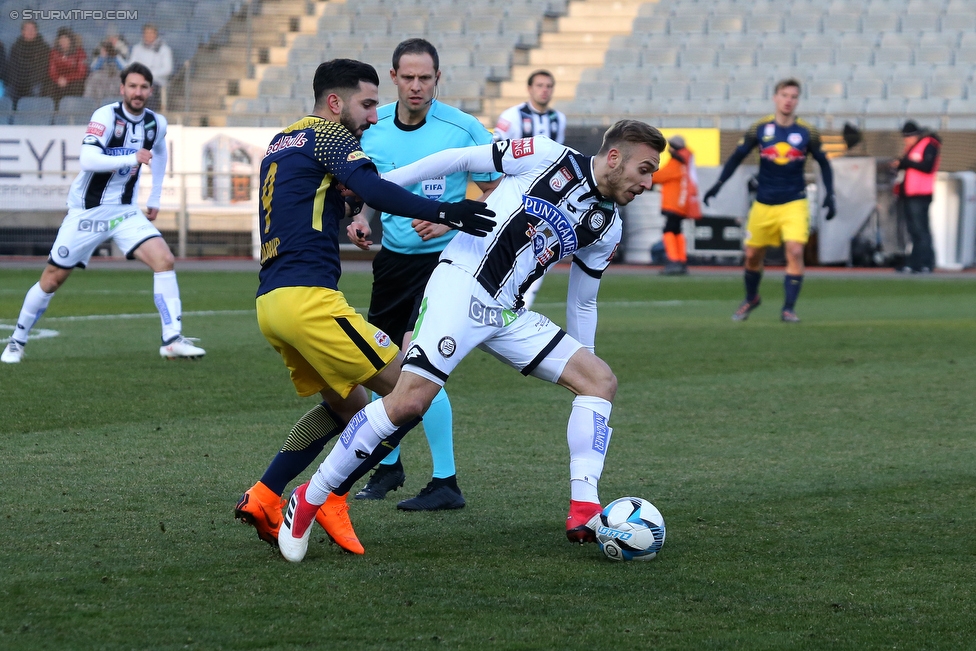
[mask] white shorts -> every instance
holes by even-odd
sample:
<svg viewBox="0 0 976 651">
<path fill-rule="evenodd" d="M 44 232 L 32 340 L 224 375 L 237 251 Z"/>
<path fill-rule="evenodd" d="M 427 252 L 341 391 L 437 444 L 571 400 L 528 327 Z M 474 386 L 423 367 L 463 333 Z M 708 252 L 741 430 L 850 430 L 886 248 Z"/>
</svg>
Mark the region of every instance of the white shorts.
<svg viewBox="0 0 976 651">
<path fill-rule="evenodd" d="M 450 374 L 463 358 L 477 346 L 521 372 L 553 383 L 557 382 L 570 358 L 583 346 L 543 315 L 530 311 L 518 313 L 501 306 L 485 291 L 471 274 L 447 263 L 441 263 L 435 269 L 427 285 L 412 339 L 404 356 L 403 371 L 414 373 L 443 386 Z"/>
<path fill-rule="evenodd" d="M 138 207 L 131 205 L 104 205 L 89 209 L 74 208 L 69 210 L 60 227 L 50 253 L 49 262 L 60 268 L 86 267 L 94 251 L 103 243 L 112 238 L 129 260 L 137 247 L 145 241 L 154 237 L 161 237 L 161 234 Z"/>
</svg>

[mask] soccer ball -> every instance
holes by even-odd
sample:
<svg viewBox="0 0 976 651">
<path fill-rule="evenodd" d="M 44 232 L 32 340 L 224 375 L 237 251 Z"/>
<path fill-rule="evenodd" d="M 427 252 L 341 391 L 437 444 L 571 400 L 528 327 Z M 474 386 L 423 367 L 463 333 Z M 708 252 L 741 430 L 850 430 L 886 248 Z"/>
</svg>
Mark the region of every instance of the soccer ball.
<svg viewBox="0 0 976 651">
<path fill-rule="evenodd" d="M 652 504 L 644 499 L 633 497 L 623 497 L 608 504 L 602 511 L 596 533 L 596 537 L 602 551 L 610 560 L 649 560 L 655 558 L 665 542 L 666 531 L 664 518 L 658 509 Z"/>
</svg>

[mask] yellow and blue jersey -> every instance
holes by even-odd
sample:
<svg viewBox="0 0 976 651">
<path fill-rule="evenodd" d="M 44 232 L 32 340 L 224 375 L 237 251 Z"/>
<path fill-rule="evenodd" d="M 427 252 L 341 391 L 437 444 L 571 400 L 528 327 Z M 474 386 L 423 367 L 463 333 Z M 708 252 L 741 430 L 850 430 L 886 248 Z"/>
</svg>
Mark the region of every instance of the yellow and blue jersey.
<svg viewBox="0 0 976 651">
<path fill-rule="evenodd" d="M 804 171 L 807 156 L 812 156 L 820 166 L 827 195 L 833 195 L 832 175 L 828 159 L 822 149 L 820 133 L 814 126 L 799 118 L 790 126 L 782 126 L 776 123 L 774 115 L 768 115 L 751 125 L 724 166 L 720 179 L 724 183 L 751 150 L 758 147 L 760 158 L 757 180 L 758 186 L 756 201 L 768 205 L 779 205 L 806 198 Z"/>
<path fill-rule="evenodd" d="M 338 241 L 339 223 L 345 215 L 345 203 L 336 184 L 345 182 L 353 171 L 372 162 L 353 135 L 341 124 L 310 115 L 289 126 L 272 139 L 261 165 L 260 176 L 259 227 L 261 235 L 261 269 L 259 276 L 258 296 L 280 287 L 309 286 L 336 289 L 341 272 Z"/>
<path fill-rule="evenodd" d="M 380 107 L 377 112 L 378 120 L 362 137 L 362 146 L 381 174 L 405 166 L 429 155 L 448 149 L 487 144 L 493 141 L 491 134 L 476 118 L 434 99 L 431 104 L 424 121 L 417 125 L 404 125 L 396 117 L 396 102 Z M 382 247 L 386 249 L 405 254 L 435 253 L 443 250 L 457 232 L 452 230 L 440 237 L 425 241 L 414 231 L 410 221 L 383 211 L 381 218 L 383 229 Z M 442 177 L 432 178 L 404 188 L 417 195 L 440 202 L 455 202 L 465 199 L 469 173 L 464 170 Z M 487 182 L 501 177 L 496 173 L 474 173 L 470 178 L 477 182 Z"/>
</svg>

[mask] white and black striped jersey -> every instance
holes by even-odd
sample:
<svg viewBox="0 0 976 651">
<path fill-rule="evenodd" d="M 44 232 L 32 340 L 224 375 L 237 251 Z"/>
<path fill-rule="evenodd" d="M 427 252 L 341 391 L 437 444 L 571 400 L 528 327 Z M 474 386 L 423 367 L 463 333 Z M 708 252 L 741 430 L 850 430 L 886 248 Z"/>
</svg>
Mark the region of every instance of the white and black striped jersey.
<svg viewBox="0 0 976 651">
<path fill-rule="evenodd" d="M 493 136 L 496 141 L 510 139 L 527 138 L 540 135 L 548 137 L 561 144 L 565 141 L 566 117 L 563 113 L 554 109 L 549 109 L 541 113 L 535 110 L 529 102 L 508 108 L 500 115 L 493 132 Z"/>
<path fill-rule="evenodd" d="M 522 295 L 535 280 L 543 275 L 548 267 L 568 256 L 590 277 L 599 278 L 610 263 L 621 237 L 621 220 L 615 203 L 601 196 L 593 177 L 592 158 L 543 136 L 440 152 L 403 168 L 386 173 L 383 177 L 398 184 L 411 183 L 413 178 L 429 178 L 432 173 L 444 174 L 461 169 L 476 172 L 498 171 L 506 174 L 487 199 L 488 206 L 496 213 L 496 228 L 484 238 L 459 233 L 443 251 L 441 258 L 470 272 L 483 288 L 503 305 L 517 309 L 522 306 Z"/>
<path fill-rule="evenodd" d="M 92 116 L 83 139 L 80 160 L 82 170 L 72 184 L 68 198 L 68 208 L 90 209 L 102 205 L 133 204 L 137 199 L 141 164 L 136 163 L 136 152 L 142 148 L 150 149 L 152 153 L 153 188 L 149 201 L 150 207 L 158 207 L 167 157 L 165 138 L 167 123 L 163 116 L 146 109 L 136 120 L 125 112 L 121 101 L 97 109 Z"/>
</svg>

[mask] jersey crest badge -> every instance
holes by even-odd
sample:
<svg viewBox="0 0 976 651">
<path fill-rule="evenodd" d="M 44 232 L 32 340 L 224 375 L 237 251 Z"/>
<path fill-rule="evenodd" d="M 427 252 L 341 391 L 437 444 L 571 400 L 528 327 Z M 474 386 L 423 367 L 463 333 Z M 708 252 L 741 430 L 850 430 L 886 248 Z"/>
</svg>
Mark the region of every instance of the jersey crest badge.
<svg viewBox="0 0 976 651">
<path fill-rule="evenodd" d="M 121 138 L 125 132 L 125 128 L 126 126 L 124 120 L 117 119 L 115 124 L 114 135 L 117 138 Z"/>
<path fill-rule="evenodd" d="M 787 137 L 787 141 L 794 146 L 799 146 L 802 141 L 802 134 L 794 132 L 795 133 L 790 133 Z"/>
<path fill-rule="evenodd" d="M 374 334 L 374 338 L 377 344 L 378 345 L 383 348 L 389 348 L 391 341 L 389 337 L 384 331 L 378 331 Z"/>
<path fill-rule="evenodd" d="M 567 182 L 571 181 L 574 178 L 571 172 L 565 167 L 561 167 L 554 176 L 550 179 L 549 184 L 552 189 L 557 192 L 563 188 Z"/>
</svg>

